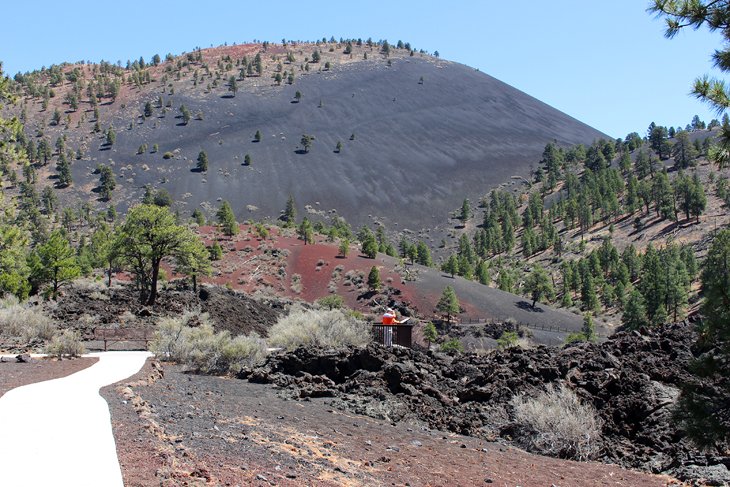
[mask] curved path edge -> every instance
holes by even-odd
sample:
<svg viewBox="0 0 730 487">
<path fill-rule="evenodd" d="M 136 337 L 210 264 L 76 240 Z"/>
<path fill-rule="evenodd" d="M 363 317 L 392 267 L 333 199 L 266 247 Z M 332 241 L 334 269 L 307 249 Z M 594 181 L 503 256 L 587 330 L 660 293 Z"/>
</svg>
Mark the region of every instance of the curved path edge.
<svg viewBox="0 0 730 487">
<path fill-rule="evenodd" d="M 147 352 L 104 352 L 85 355 L 100 359 L 92 366 L 66 377 L 23 386 L 9 391 L 0 398 L 0 485 L 115 486 L 124 487 L 112 429 L 108 404 L 99 394 L 100 388 L 123 380 L 137 373 L 151 354 Z"/>
</svg>

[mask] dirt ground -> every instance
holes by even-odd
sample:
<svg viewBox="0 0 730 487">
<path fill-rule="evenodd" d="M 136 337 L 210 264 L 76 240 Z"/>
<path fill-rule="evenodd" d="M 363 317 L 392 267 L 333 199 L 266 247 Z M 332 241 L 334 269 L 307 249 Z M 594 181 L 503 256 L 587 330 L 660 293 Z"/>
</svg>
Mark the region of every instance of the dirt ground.
<svg viewBox="0 0 730 487">
<path fill-rule="evenodd" d="M 0 363 L 0 397 L 11 389 L 25 385 L 42 381 L 65 377 L 88 367 L 97 362 L 97 358 L 84 357 L 82 358 L 61 360 L 47 359 L 32 359 L 32 361 L 27 363 L 19 363 L 13 358 L 4 358 Z"/>
<path fill-rule="evenodd" d="M 164 365 L 162 376 L 149 364 L 129 382 L 103 389 L 102 393 L 110 405 L 118 451 L 126 486 L 179 485 L 349 485 L 511 485 L 534 486 L 634 485 L 659 486 L 672 484 L 672 479 L 627 470 L 611 465 L 572 462 L 537 456 L 499 444 L 429 429 L 422 424 L 401 422 L 394 424 L 337 410 L 324 399 L 293 401 L 278 395 L 276 387 L 238 380 L 186 374 L 178 366 Z"/>
</svg>

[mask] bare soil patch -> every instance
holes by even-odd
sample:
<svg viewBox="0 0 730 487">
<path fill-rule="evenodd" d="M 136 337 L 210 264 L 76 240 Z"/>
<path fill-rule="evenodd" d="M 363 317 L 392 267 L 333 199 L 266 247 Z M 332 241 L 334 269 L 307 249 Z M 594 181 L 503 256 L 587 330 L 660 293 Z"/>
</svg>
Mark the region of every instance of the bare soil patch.
<svg viewBox="0 0 730 487">
<path fill-rule="evenodd" d="M 79 371 L 91 366 L 99 360 L 97 358 L 85 357 L 80 358 L 63 360 L 47 359 L 32 359 L 31 362 L 23 363 L 19 363 L 14 359 L 5 358 L 0 364 L 0 397 L 8 391 L 14 388 L 38 382 L 65 377 Z"/>
</svg>

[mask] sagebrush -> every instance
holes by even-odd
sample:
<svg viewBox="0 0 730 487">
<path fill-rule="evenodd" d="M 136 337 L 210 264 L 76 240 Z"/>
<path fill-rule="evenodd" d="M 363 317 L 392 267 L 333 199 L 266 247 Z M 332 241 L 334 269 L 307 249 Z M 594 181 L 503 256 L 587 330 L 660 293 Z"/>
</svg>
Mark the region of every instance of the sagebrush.
<svg viewBox="0 0 730 487">
<path fill-rule="evenodd" d="M 599 417 L 594 407 L 588 404 L 583 404 L 572 390 L 564 385 L 557 386 L 550 384 L 546 390 L 533 397 L 527 397 L 523 394 L 518 394 L 513 397 L 510 403 L 513 408 L 515 421 L 518 425 L 518 440 L 528 450 L 546 455 L 577 460 L 586 460 L 591 458 L 598 452 L 601 435 L 601 425 Z"/>
<path fill-rule="evenodd" d="M 215 332 L 207 313 L 186 312 L 182 316 L 164 318 L 159 321 L 155 337 L 149 348 L 161 359 L 178 362 L 198 372 L 209 374 L 225 374 L 234 373 L 263 359 L 266 354 L 266 342 L 257 335 L 231 337 L 228 331 Z"/>
<path fill-rule="evenodd" d="M 77 357 L 85 353 L 85 347 L 82 342 L 80 332 L 69 329 L 67 329 L 60 333 L 56 333 L 46 347 L 45 352 L 50 355 L 59 358 L 66 356 L 71 357 Z"/>
<path fill-rule="evenodd" d="M 17 338 L 25 345 L 29 345 L 50 340 L 56 331 L 56 326 L 40 307 L 28 304 L 21 304 L 15 296 L 10 295 L 0 301 L 0 334 L 9 337 Z"/>
<path fill-rule="evenodd" d="M 340 309 L 332 309 L 328 310 L 295 308 L 286 316 L 281 318 L 269 331 L 269 345 L 291 350 L 301 346 L 315 346 L 327 348 L 340 348 L 348 346 L 366 346 L 371 340 L 370 324 L 344 312 Z"/>
</svg>

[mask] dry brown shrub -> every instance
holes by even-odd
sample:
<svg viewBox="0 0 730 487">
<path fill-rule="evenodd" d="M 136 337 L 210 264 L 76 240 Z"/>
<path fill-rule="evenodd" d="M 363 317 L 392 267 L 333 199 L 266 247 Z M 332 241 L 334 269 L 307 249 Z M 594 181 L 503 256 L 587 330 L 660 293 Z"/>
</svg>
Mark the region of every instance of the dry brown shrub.
<svg viewBox="0 0 730 487">
<path fill-rule="evenodd" d="M 48 345 L 47 345 L 45 350 L 47 354 L 59 358 L 66 356 L 71 357 L 77 357 L 85 353 L 85 347 L 82 342 L 81 337 L 79 332 L 73 330 L 67 329 L 60 334 L 55 334 Z"/>
<path fill-rule="evenodd" d="M 10 337 L 19 338 L 23 344 L 30 345 L 38 341 L 46 341 L 51 339 L 56 331 L 56 326 L 40 307 L 27 304 L 21 304 L 15 296 L 9 296 L 0 301 L 0 334 Z"/>
<path fill-rule="evenodd" d="M 269 344 L 273 346 L 294 349 L 300 346 L 316 346 L 328 348 L 339 348 L 349 346 L 363 346 L 370 342 L 370 324 L 345 313 L 341 309 L 321 310 L 307 310 L 299 308 L 295 308 L 286 316 L 280 319 L 269 331 Z"/>
<path fill-rule="evenodd" d="M 582 461 L 590 459 L 598 452 L 601 434 L 601 426 L 600 419 L 594 407 L 588 404 L 583 404 L 572 390 L 563 384 L 557 386 L 550 384 L 546 390 L 533 397 L 527 397 L 523 394 L 518 394 L 513 397 L 510 403 L 514 410 L 515 421 L 519 426 L 518 440 L 526 449 L 545 455 Z"/>
</svg>

